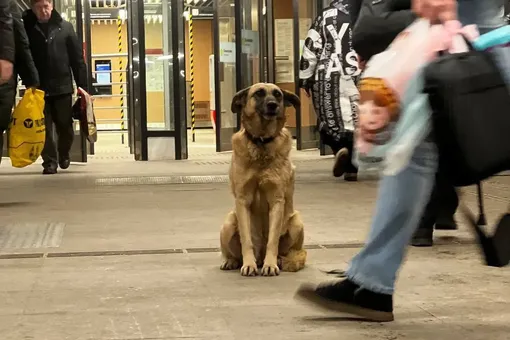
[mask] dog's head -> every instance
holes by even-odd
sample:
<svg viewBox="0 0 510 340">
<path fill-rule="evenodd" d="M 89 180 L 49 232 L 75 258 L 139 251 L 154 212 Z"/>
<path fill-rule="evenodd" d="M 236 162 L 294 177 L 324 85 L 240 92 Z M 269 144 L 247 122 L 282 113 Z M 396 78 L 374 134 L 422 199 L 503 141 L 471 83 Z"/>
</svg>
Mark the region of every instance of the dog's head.
<svg viewBox="0 0 510 340">
<path fill-rule="evenodd" d="M 298 96 L 288 91 L 280 89 L 277 85 L 266 83 L 259 83 L 238 92 L 234 97 L 231 106 L 232 113 L 242 113 L 243 121 L 250 120 L 255 120 L 259 119 L 267 121 L 285 120 L 285 108 L 290 106 L 299 107 L 300 101 Z"/>
</svg>

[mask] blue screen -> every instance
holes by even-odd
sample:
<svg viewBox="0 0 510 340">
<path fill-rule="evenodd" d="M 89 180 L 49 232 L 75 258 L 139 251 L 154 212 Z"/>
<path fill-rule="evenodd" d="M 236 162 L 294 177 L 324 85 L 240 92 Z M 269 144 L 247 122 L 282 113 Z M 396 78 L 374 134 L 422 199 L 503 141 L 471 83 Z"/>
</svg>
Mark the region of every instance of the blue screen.
<svg viewBox="0 0 510 340">
<path fill-rule="evenodd" d="M 109 85 L 111 82 L 111 73 L 101 72 L 100 73 L 96 73 L 96 79 L 98 84 L 104 84 Z M 95 67 L 97 72 L 98 71 L 111 71 L 111 65 L 109 64 L 100 64 L 96 63 Z"/>
</svg>

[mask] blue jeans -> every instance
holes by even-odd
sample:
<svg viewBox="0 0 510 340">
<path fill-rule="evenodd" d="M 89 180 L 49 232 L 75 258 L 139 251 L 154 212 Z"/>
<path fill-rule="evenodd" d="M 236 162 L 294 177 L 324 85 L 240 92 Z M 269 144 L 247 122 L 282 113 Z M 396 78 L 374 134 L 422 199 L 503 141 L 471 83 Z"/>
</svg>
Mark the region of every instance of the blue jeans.
<svg viewBox="0 0 510 340">
<path fill-rule="evenodd" d="M 364 247 L 352 260 L 346 275 L 350 280 L 364 288 L 378 293 L 393 294 L 397 273 L 402 264 L 405 252 L 414 232 L 417 228 L 426 204 L 429 200 L 434 183 L 435 175 L 437 168 L 437 152 L 434 143 L 426 142 L 417 147 L 411 160 L 404 170 L 394 176 L 386 176 L 381 179 L 375 213 L 368 238 Z M 504 25 L 504 0 L 458 0 L 459 8 L 459 19 L 464 25 L 477 24 L 482 34 Z"/>
</svg>

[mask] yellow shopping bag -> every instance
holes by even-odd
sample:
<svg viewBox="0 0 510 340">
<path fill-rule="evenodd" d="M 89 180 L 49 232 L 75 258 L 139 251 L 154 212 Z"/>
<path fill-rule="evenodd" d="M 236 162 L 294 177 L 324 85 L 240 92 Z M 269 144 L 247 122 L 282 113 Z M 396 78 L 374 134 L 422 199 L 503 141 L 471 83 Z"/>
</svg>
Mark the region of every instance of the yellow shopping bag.
<svg viewBox="0 0 510 340">
<path fill-rule="evenodd" d="M 44 115 L 44 107 L 45 103 L 44 98 L 45 93 L 40 90 L 27 89 L 23 97 L 14 110 L 10 125 L 9 138 L 9 156 L 14 167 L 20 168 L 25 167 L 35 162 L 40 156 L 44 146 L 46 133 Z"/>
</svg>

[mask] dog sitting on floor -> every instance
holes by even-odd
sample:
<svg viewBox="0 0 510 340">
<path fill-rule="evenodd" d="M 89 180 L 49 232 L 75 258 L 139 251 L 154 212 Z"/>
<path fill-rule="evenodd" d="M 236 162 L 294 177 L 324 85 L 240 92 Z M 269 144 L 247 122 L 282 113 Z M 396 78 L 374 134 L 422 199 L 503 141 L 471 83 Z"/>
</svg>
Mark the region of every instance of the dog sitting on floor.
<svg viewBox="0 0 510 340">
<path fill-rule="evenodd" d="M 232 112 L 241 114 L 243 128 L 232 137 L 232 158 L 229 177 L 231 189 L 235 199 L 235 209 L 228 214 L 220 232 L 221 251 L 223 259 L 221 270 L 240 270 L 242 276 L 254 276 L 260 274 L 264 276 L 276 276 L 282 271 L 296 272 L 304 268 L 307 254 L 303 248 L 304 236 L 304 227 L 299 212 L 294 210 L 293 202 L 295 175 L 295 168 L 290 159 L 290 154 L 292 147 L 292 136 L 285 127 L 286 120 L 285 109 L 290 106 L 300 107 L 300 100 L 297 95 L 281 89 L 274 84 L 258 83 L 237 93 L 232 102 Z"/>
</svg>

